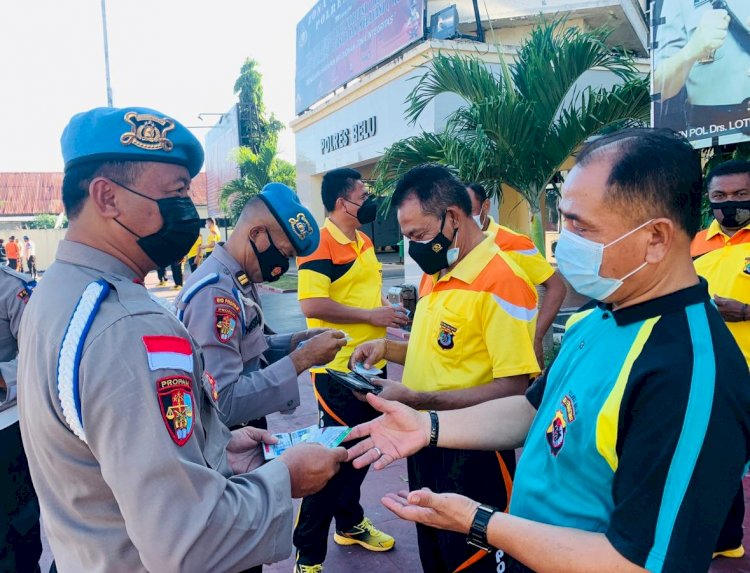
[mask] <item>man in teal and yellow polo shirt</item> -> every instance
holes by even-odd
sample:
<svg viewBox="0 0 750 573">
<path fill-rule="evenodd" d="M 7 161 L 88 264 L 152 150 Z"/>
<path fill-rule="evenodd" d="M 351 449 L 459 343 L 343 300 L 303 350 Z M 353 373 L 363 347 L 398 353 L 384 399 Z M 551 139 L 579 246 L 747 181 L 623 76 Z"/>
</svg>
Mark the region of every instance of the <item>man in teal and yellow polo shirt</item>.
<svg viewBox="0 0 750 573">
<path fill-rule="evenodd" d="M 539 371 L 532 344 L 537 310 L 536 292 L 518 266 L 496 245 L 494 236 L 485 235 L 472 219 L 470 199 L 464 186 L 441 165 L 428 164 L 410 170 L 397 184 L 392 200 L 403 233 L 410 240 L 409 253 L 425 273 L 420 286 L 420 296 L 408 344 L 383 339 L 367 343 L 356 350 L 353 360 L 373 363 L 383 358 L 404 364 L 403 384 L 384 379 L 381 396 L 421 409 L 444 410 L 468 407 L 505 396 L 520 395 L 527 389 L 530 377 Z M 498 451 L 476 451 L 469 447 L 456 450 L 438 448 L 418 452 L 408 460 L 409 486 L 415 489 L 426 487 L 439 492 L 456 492 L 505 509 L 510 498 L 516 462 L 514 449 Z M 496 573 L 497 557 L 467 546 L 463 536 L 420 525 L 417 529 L 420 557 L 424 571 L 436 572 Z"/>
<path fill-rule="evenodd" d="M 708 570 L 719 532 L 750 457 L 750 374 L 741 352 L 709 296 L 707 283 L 696 275 L 690 255 L 690 242 L 700 226 L 701 169 L 691 144 L 671 130 L 631 129 L 602 136 L 582 149 L 565 182 L 559 207 L 566 221 L 555 252 L 560 271 L 577 291 L 596 300 L 572 318 L 555 362 L 524 396 L 513 396 L 450 412 L 422 412 L 367 394 L 367 401 L 386 415 L 353 430 L 351 437 L 361 439 L 349 452 L 357 467 L 374 462 L 376 469 L 421 450 L 474 448 L 488 450 L 524 445 L 508 514 L 463 495 L 422 490 L 384 498 L 384 504 L 402 518 L 467 535 L 466 542 L 495 553 L 496 570 L 508 573 L 539 572 L 703 573 Z"/>
<path fill-rule="evenodd" d="M 744 355 L 745 359 L 750 367 L 750 246 L 750 161 L 729 161 L 716 166 L 708 176 L 706 186 L 715 218 L 708 229 L 700 232 L 691 244 L 691 252 L 697 273 L 708 281 L 709 290 L 721 315 Z M 742 544 L 745 507 L 743 489 L 741 483 L 716 547 L 716 556 L 739 558 L 745 554 Z"/>
<path fill-rule="evenodd" d="M 357 171 L 350 169 L 338 169 L 325 174 L 322 184 L 322 199 L 328 215 L 322 230 L 318 249 L 309 256 L 298 258 L 299 290 L 300 305 L 310 328 L 329 328 L 343 331 L 352 339 L 326 367 L 347 372 L 349 358 L 355 345 L 371 339 L 384 337 L 388 326 L 398 327 L 406 324 L 407 319 L 402 309 L 393 308 L 383 299 L 381 266 L 376 257 L 372 242 L 359 228 L 375 220 L 376 207 Z M 294 538 L 297 551 L 297 573 L 320 573 L 326 555 L 328 531 L 332 518 L 336 520 L 335 542 L 344 545 L 357 544 L 371 551 L 388 551 L 394 546 L 393 538 L 375 528 L 366 516 L 359 502 L 361 485 L 367 470 L 356 470 L 347 464 L 334 482 L 317 494 L 303 500 Z M 314 389 L 318 403 L 321 426 L 354 426 L 378 415 L 368 404 L 359 401 L 346 389 L 331 380 L 324 367 L 311 369 Z M 377 365 L 385 370 L 385 361 Z"/>
<path fill-rule="evenodd" d="M 544 367 L 543 338 L 551 326 L 558 313 L 567 293 L 567 288 L 557 272 L 539 251 L 529 237 L 496 223 L 489 213 L 490 201 L 484 187 L 478 183 L 468 183 L 467 188 L 472 205 L 473 218 L 484 232 L 489 233 L 495 237 L 495 242 L 524 272 L 534 286 L 544 288 L 544 293 L 539 310 L 534 337 L 535 354 L 540 365 Z"/>
</svg>

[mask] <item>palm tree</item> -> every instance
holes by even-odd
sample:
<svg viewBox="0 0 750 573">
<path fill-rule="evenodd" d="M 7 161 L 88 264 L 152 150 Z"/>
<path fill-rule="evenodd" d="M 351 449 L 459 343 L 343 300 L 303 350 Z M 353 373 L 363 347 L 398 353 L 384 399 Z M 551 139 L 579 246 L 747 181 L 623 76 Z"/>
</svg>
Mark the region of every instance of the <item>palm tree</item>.
<svg viewBox="0 0 750 573">
<path fill-rule="evenodd" d="M 247 201 L 251 199 L 259 193 L 265 185 L 271 182 L 280 182 L 294 188 L 296 180 L 296 170 L 293 164 L 277 157 L 277 141 L 275 136 L 265 141 L 257 153 L 248 147 L 241 147 L 236 150 L 236 160 L 239 166 L 242 176 L 227 183 L 221 189 L 221 210 L 228 214 L 233 224 L 237 219 Z"/>
<path fill-rule="evenodd" d="M 479 57 L 439 54 L 433 59 L 407 99 L 406 118 L 413 124 L 432 100 L 442 93 L 458 94 L 465 102 L 449 118 L 445 132 L 437 135 L 424 133 L 398 142 L 388 149 L 376 167 L 379 188 L 390 187 L 404 171 L 426 161 L 437 161 L 445 164 L 463 179 L 483 182 L 494 196 L 500 195 L 502 183 L 518 191 L 530 206 L 533 239 L 541 251 L 545 248 L 540 213 L 541 196 L 568 158 L 591 136 L 605 131 L 648 122 L 650 109 L 648 78 L 640 77 L 630 56 L 606 45 L 607 30 L 586 31 L 565 27 L 565 20 L 551 21 L 540 21 L 520 47 L 511 66 L 501 59 L 500 72 L 494 73 Z M 623 83 L 610 88 L 580 87 L 578 82 L 584 73 L 595 68 L 613 72 Z"/>
</svg>

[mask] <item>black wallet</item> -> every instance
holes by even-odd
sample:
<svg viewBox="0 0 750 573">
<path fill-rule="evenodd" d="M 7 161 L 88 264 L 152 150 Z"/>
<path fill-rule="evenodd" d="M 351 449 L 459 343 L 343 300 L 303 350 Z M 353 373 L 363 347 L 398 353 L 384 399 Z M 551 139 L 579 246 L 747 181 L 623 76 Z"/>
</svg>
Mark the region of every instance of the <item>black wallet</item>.
<svg viewBox="0 0 750 573">
<path fill-rule="evenodd" d="M 351 390 L 364 393 L 370 393 L 377 394 L 381 392 L 382 388 L 383 387 L 372 384 L 369 379 L 355 372 L 344 372 L 326 368 L 327 373 L 330 375 L 331 379 Z"/>
</svg>

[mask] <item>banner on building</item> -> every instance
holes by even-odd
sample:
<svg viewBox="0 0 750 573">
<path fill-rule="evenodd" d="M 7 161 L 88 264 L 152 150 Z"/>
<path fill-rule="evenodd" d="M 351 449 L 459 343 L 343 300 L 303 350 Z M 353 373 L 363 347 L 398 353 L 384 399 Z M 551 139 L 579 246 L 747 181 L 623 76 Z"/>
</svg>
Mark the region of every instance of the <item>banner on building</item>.
<svg viewBox="0 0 750 573">
<path fill-rule="evenodd" d="M 668 127 L 681 132 L 698 148 L 750 140 L 750 2 L 745 0 L 656 0 L 652 6 L 652 124 L 656 127 Z"/>
<path fill-rule="evenodd" d="M 314 103 L 341 86 L 387 59 L 406 47 L 424 37 L 424 22 L 425 0 L 320 0 L 297 25 L 295 110 L 297 114 L 302 113 Z"/>
</svg>

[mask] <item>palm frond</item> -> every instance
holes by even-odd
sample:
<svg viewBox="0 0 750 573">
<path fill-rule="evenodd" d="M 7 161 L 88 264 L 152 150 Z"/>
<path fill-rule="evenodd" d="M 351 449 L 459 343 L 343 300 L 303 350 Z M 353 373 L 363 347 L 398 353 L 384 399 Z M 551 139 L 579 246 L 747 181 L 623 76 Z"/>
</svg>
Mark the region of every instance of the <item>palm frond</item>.
<svg viewBox="0 0 750 573">
<path fill-rule="evenodd" d="M 407 98 L 407 104 L 406 119 L 413 124 L 431 101 L 440 94 L 451 93 L 458 95 L 470 103 L 477 103 L 502 91 L 502 86 L 484 62 L 478 58 L 467 57 L 456 54 L 447 55 L 440 53 L 430 63 L 422 66 L 426 71 Z"/>
</svg>

